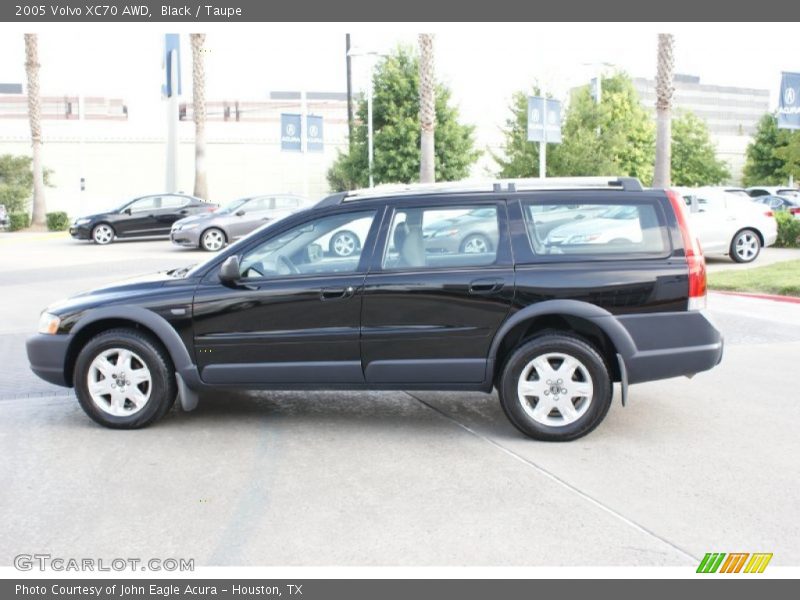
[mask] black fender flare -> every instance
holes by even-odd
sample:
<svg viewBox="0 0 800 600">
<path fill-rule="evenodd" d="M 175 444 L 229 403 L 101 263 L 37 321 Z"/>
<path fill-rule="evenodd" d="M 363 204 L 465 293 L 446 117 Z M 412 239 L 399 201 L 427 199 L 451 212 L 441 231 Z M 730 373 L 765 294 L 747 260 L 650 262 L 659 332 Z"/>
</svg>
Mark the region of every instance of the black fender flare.
<svg viewBox="0 0 800 600">
<path fill-rule="evenodd" d="M 539 302 L 521 309 L 504 322 L 493 338 L 489 353 L 489 360 L 491 364 L 495 363 L 500 345 L 507 334 L 516 326 L 528 320 L 542 316 L 572 316 L 585 319 L 597 325 L 609 338 L 615 347 L 615 351 L 625 360 L 633 356 L 636 352 L 636 346 L 630 334 L 614 315 L 604 309 L 588 303 L 575 300 L 560 299 Z"/>
<path fill-rule="evenodd" d="M 162 317 L 154 312 L 140 306 L 130 305 L 116 305 L 89 310 L 80 318 L 70 332 L 74 335 L 79 334 L 82 329 L 91 324 L 105 319 L 121 319 L 137 323 L 151 330 L 164 345 L 169 353 L 177 372 L 183 372 L 188 369 L 194 369 L 194 364 L 187 348 L 175 329 Z"/>
</svg>

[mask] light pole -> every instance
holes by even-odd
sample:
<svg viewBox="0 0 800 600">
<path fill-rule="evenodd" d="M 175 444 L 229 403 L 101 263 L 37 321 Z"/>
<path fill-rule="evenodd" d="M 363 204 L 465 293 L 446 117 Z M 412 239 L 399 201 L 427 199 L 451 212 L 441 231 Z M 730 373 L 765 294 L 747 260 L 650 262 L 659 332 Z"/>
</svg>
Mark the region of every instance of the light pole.
<svg viewBox="0 0 800 600">
<path fill-rule="evenodd" d="M 374 155 L 373 144 L 373 74 L 375 65 L 377 58 L 385 55 L 376 51 L 359 49 L 358 46 L 350 49 L 346 54 L 350 57 L 369 57 L 369 72 L 367 92 L 368 159 L 369 188 L 374 187 L 373 168 Z"/>
<path fill-rule="evenodd" d="M 595 83 L 594 98 L 597 105 L 601 105 L 602 93 L 602 79 L 604 68 L 612 68 L 616 66 L 612 63 L 606 62 L 584 62 L 581 66 L 592 67 L 595 71 Z"/>
</svg>

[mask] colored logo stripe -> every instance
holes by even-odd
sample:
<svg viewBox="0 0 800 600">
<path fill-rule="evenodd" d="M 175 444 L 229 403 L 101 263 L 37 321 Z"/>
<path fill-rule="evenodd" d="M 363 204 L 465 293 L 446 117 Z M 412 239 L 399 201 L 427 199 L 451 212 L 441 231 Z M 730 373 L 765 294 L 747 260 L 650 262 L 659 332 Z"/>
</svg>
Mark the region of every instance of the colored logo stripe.
<svg viewBox="0 0 800 600">
<path fill-rule="evenodd" d="M 716 573 L 725 556 L 725 553 L 706 553 L 706 554 L 698 567 L 696 572 L 701 573 Z"/>
<path fill-rule="evenodd" d="M 763 573 L 773 556 L 773 553 L 756 553 L 752 554 L 748 553 L 706 553 L 696 570 L 697 573 L 741 573 L 744 566 L 744 573 Z"/>
<path fill-rule="evenodd" d="M 753 554 L 744 571 L 746 573 L 763 573 L 773 556 L 773 553 L 757 553 Z"/>
</svg>

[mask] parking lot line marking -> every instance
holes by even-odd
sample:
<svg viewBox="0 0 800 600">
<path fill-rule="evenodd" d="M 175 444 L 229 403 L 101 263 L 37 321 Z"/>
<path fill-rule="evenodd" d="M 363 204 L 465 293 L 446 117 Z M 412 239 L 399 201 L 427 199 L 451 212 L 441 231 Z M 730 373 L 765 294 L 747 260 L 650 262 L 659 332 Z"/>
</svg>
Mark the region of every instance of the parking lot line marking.
<svg viewBox="0 0 800 600">
<path fill-rule="evenodd" d="M 527 458 L 507 448 L 499 443 L 469 427 L 433 405 L 408 392 L 403 392 L 412 398 L 444 418 L 452 422 L 467 432 L 480 439 L 516 460 L 535 470 L 542 475 L 566 489 L 576 494 L 593 505 L 640 532 L 657 540 L 669 546 L 684 556 L 691 560 L 692 564 L 696 564 L 700 559 L 677 545 L 629 518 L 586 493 Z"/>
</svg>

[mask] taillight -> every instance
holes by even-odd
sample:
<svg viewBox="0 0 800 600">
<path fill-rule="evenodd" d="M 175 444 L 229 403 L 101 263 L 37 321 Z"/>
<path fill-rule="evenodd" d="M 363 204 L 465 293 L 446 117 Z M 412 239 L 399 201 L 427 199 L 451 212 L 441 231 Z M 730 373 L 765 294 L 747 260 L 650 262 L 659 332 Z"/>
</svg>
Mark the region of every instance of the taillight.
<svg viewBox="0 0 800 600">
<path fill-rule="evenodd" d="M 765 212 L 764 215 L 768 217 L 774 217 L 774 215 L 773 211 L 769 210 Z"/>
<path fill-rule="evenodd" d="M 688 221 L 685 204 L 679 194 L 671 189 L 666 192 L 674 211 L 682 237 L 689 271 L 689 277 L 688 310 L 700 310 L 706 307 L 707 286 L 705 261 L 699 241 L 692 233 Z"/>
<path fill-rule="evenodd" d="M 795 215 L 800 214 L 800 207 L 793 207 L 788 209 L 790 213 L 791 214 Z"/>
</svg>

